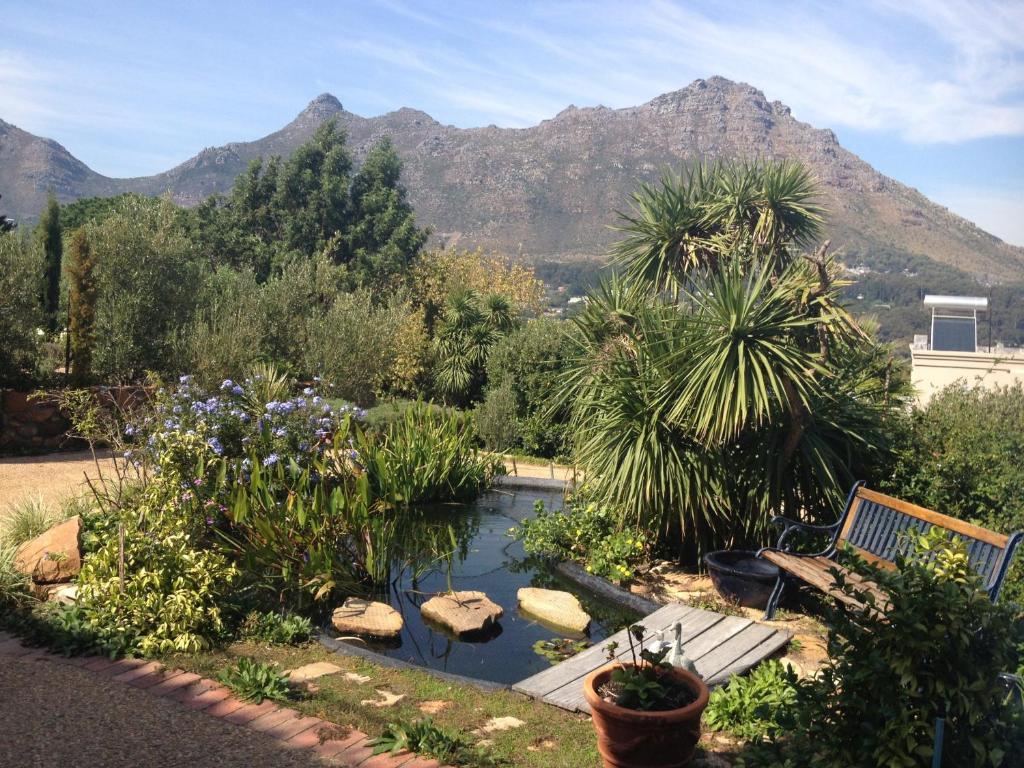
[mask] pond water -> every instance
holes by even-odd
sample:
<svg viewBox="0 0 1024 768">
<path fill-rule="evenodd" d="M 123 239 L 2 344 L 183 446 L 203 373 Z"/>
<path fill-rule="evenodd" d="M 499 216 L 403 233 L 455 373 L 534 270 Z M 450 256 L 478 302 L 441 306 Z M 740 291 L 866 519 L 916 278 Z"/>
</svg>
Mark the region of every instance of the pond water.
<svg viewBox="0 0 1024 768">
<path fill-rule="evenodd" d="M 387 594 L 375 597 L 388 602 L 402 614 L 405 624 L 400 637 L 395 642 L 369 644 L 373 651 L 420 666 L 499 683 L 514 683 L 551 666 L 548 660 L 534 651 L 535 642 L 569 637 L 597 644 L 636 617 L 566 580 L 541 561 L 526 555 L 521 544 L 507 534 L 520 520 L 533 514 L 535 501 L 542 500 L 549 509 L 562 507 L 561 493 L 527 489 L 499 489 L 488 492 L 473 504 L 448 506 L 424 511 L 416 526 L 421 530 L 409 532 L 409 541 L 416 541 L 422 550 L 412 565 L 392 569 L 393 580 Z M 459 639 L 423 621 L 418 607 L 435 594 L 450 590 L 481 590 L 505 610 L 494 631 L 482 638 Z M 530 586 L 566 590 L 576 595 L 593 619 L 585 637 L 543 624 L 517 611 L 517 589 Z M 454 543 L 456 552 L 449 562 L 435 553 L 452 550 Z M 423 530 L 433 531 L 433 535 L 423 535 Z"/>
</svg>

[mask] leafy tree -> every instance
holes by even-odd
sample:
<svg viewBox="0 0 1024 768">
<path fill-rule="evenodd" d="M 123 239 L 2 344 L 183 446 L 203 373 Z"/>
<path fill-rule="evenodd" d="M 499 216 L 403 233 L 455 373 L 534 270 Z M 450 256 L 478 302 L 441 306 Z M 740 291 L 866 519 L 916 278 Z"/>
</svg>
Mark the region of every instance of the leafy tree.
<svg viewBox="0 0 1024 768">
<path fill-rule="evenodd" d="M 463 405 L 479 400 L 485 379 L 485 367 L 488 351 L 495 342 L 516 325 L 507 299 L 498 295 L 491 295 L 481 298 L 475 291 L 465 290 L 453 294 L 449 297 L 437 326 L 434 343 L 435 359 L 435 386 L 448 403 Z"/>
<path fill-rule="evenodd" d="M 402 165 L 389 139 L 384 138 L 371 149 L 353 180 L 351 187 L 351 222 L 344 235 L 344 250 L 341 260 L 349 265 L 358 284 L 385 282 L 392 277 L 407 274 L 408 269 L 428 238 L 428 231 L 417 229 L 412 207 L 407 200 L 406 191 L 400 182 Z"/>
<path fill-rule="evenodd" d="M 97 290 L 96 260 L 85 230 L 79 227 L 72 234 L 69 248 L 67 269 L 69 285 L 70 316 L 69 329 L 72 367 L 71 372 L 74 379 L 81 384 L 90 380 L 92 368 L 92 353 L 95 337 Z"/>
<path fill-rule="evenodd" d="M 42 260 L 39 251 L 29 247 L 23 238 L 13 231 L 0 234 L 0 386 L 26 388 L 35 383 L 38 348 L 37 330 L 42 322 L 43 314 L 38 286 Z"/>
<path fill-rule="evenodd" d="M 178 372 L 181 368 L 180 349 L 182 331 L 192 320 L 202 283 L 202 269 L 177 210 L 169 200 L 163 200 L 157 209 L 129 199 L 119 211 L 102 222 L 87 226 L 87 237 L 97 263 L 97 295 L 93 373 L 104 381 L 133 380 L 148 371 Z"/>
<path fill-rule="evenodd" d="M 62 233 L 66 235 L 87 224 L 98 224 L 123 209 L 126 204 L 132 203 L 142 207 L 159 207 L 161 203 L 160 198 L 150 197 L 133 193 L 128 192 L 108 197 L 94 197 L 82 198 L 62 205 L 60 211 L 60 222 Z"/>
<path fill-rule="evenodd" d="M 680 177 L 665 176 L 660 187 L 641 187 L 620 228 L 626 235 L 615 251 L 623 275 L 603 282 L 571 325 L 579 357 L 568 377 L 560 401 L 571 409 L 576 452 L 598 497 L 624 511 L 624 523 L 660 529 L 688 561 L 708 547 L 762 542 L 772 513 L 832 515 L 845 488 L 886 456 L 888 437 L 883 425 L 887 409 L 899 401 L 898 379 L 887 375 L 888 360 L 839 303 L 839 269 L 823 247 L 811 254 L 799 250 L 819 231 L 820 211 L 813 203 L 815 188 L 804 170 L 787 162 L 700 167 Z"/>
<path fill-rule="evenodd" d="M 497 341 L 490 350 L 487 362 L 487 402 L 491 402 L 491 394 L 499 390 L 510 393 L 511 399 L 506 418 L 511 420 L 520 447 L 528 454 L 546 457 L 562 456 L 568 451 L 567 436 L 569 409 L 558 405 L 556 398 L 561 381 L 569 368 L 573 348 L 564 323 L 547 318 L 539 318 L 530 321 Z M 507 404 L 508 396 L 496 395 L 495 407 Z"/>
<path fill-rule="evenodd" d="M 61 264 L 63 246 L 60 219 L 60 206 L 52 192 L 49 192 L 47 204 L 36 228 L 36 234 L 44 260 L 42 299 L 47 324 L 51 331 L 56 329 L 58 322 L 57 316 L 60 303 L 60 286 Z"/>
</svg>

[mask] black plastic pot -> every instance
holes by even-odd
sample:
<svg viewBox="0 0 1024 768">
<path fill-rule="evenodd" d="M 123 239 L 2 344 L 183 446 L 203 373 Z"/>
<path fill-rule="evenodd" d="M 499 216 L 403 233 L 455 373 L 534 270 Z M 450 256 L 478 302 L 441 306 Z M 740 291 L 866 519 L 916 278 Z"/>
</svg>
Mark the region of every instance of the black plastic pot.
<svg viewBox="0 0 1024 768">
<path fill-rule="evenodd" d="M 756 558 L 754 552 L 742 550 L 721 550 L 705 554 L 704 560 L 715 588 L 723 598 L 745 607 L 764 609 L 778 576 L 778 568 L 773 564 L 765 560 Z"/>
</svg>

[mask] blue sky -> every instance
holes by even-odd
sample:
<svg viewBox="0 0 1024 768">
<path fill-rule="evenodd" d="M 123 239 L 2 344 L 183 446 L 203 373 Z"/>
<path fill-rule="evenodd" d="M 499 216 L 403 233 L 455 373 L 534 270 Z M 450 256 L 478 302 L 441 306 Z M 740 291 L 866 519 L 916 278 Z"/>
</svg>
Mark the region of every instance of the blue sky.
<svg viewBox="0 0 1024 768">
<path fill-rule="evenodd" d="M 790 106 L 798 119 L 834 130 L 844 145 L 880 169 L 1007 240 L 1024 246 L 1024 1 L 868 0 L 861 2 L 685 2 L 681 0 L 503 2 L 387 0 L 356 2 L 62 2 L 5 0 L 0 45 L 0 118 L 59 141 L 96 171 L 113 176 L 147 175 L 180 163 L 204 147 L 259 137 L 281 127 L 321 91 L 334 93 L 350 111 L 368 116 L 411 105 L 455 126 L 530 126 L 569 105 L 626 107 L 716 74 L 751 84 Z"/>
</svg>

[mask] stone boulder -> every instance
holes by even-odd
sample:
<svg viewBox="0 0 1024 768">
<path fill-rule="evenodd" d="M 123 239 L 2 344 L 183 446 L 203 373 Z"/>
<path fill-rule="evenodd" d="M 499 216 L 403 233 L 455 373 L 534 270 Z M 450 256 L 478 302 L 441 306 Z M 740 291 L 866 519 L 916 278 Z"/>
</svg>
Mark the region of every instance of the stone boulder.
<svg viewBox="0 0 1024 768">
<path fill-rule="evenodd" d="M 74 516 L 21 545 L 15 555 L 14 564 L 18 571 L 28 576 L 37 584 L 51 584 L 71 581 L 81 569 L 82 557 L 80 546 L 81 520 L 79 516 Z"/>
<path fill-rule="evenodd" d="M 448 628 L 457 635 L 469 634 L 489 629 L 503 614 L 503 609 L 480 591 L 459 591 L 435 596 L 421 606 L 421 613 L 424 618 Z"/>
<path fill-rule="evenodd" d="M 591 620 L 590 616 L 582 607 L 578 599 L 569 592 L 537 588 L 520 588 L 517 594 L 519 606 L 521 610 L 550 624 L 579 633 L 586 632 Z"/>
<path fill-rule="evenodd" d="M 385 603 L 369 601 L 357 598 L 349 598 L 332 613 L 332 624 L 339 633 L 388 639 L 398 637 L 405 623 L 398 611 Z"/>
</svg>

